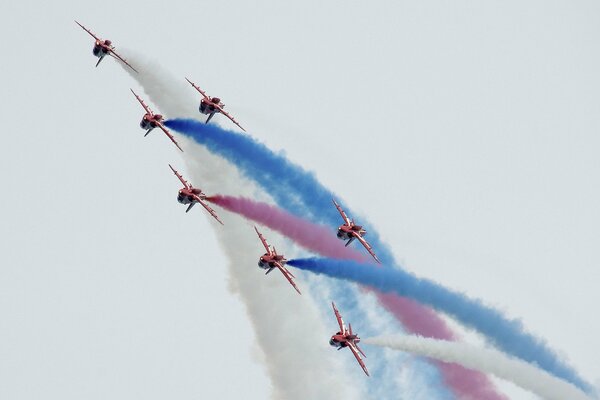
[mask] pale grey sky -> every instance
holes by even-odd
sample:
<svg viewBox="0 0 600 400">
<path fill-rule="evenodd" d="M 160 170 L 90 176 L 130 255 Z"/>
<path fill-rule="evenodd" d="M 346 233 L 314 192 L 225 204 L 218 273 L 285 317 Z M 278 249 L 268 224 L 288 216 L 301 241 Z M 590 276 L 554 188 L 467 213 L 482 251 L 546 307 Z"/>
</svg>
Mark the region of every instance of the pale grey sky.
<svg viewBox="0 0 600 400">
<path fill-rule="evenodd" d="M 406 2 L 198 2 L 191 4 L 148 1 L 90 3 L 60 1 L 50 5 L 27 2 L 2 5 L 4 49 L 0 71 L 4 142 L 0 150 L 4 184 L 0 273 L 0 395 L 3 399 L 138 398 L 266 397 L 270 389 L 265 370 L 257 360 L 253 335 L 239 299 L 229 293 L 224 259 L 211 227 L 199 213 L 187 215 L 175 200 L 178 184 L 165 164 L 183 164 L 166 138 L 154 133 L 145 139 L 138 125 L 142 112 L 129 92 L 134 83 L 113 60 L 106 60 L 95 70 L 91 39 L 72 22 L 74 18 L 117 45 L 148 53 L 173 73 L 203 81 L 207 92 L 220 95 L 250 132 L 310 170 L 369 220 L 409 269 L 499 307 L 562 352 L 589 381 L 600 379 L 596 356 L 600 351 L 600 322 L 597 316 L 600 236 L 599 142 L 599 4 L 591 1 L 560 2 L 438 1 Z M 515 399 L 531 399 L 531 395 L 503 384 Z M 333 162 L 345 157 L 356 161 L 357 169 Z M 249 254 L 249 266 L 254 266 L 256 254 Z"/>
</svg>

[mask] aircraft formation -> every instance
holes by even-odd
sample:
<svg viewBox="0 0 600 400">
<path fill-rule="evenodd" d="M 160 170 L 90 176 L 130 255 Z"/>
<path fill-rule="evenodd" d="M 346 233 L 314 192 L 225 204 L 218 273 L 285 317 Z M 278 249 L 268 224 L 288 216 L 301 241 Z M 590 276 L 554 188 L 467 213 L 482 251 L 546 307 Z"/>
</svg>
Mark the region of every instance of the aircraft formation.
<svg viewBox="0 0 600 400">
<path fill-rule="evenodd" d="M 353 331 L 350 323 L 346 329 L 341 314 L 332 301 L 333 310 L 340 330 L 330 337 L 329 344 L 339 350 L 349 348 L 358 363 L 366 375 L 370 376 L 362 357 L 367 357 L 358 346 L 360 339 Z M 265 275 L 277 268 L 298 294 L 302 294 L 294 281 L 295 277 L 285 266 L 287 261 L 283 254 L 278 254 L 274 246 L 269 245 L 263 235 L 254 227 L 258 237 L 265 249 L 266 253 L 259 257 L 258 266 L 262 269 L 266 270 Z M 349 246 L 354 240 L 359 241 L 376 262 L 380 263 L 373 249 L 364 237 L 367 232 L 362 226 L 355 224 L 354 220 L 349 218 L 338 203 L 332 199 L 334 205 L 343 219 L 343 224 L 337 228 L 337 237 L 346 242 L 345 247 Z M 187 205 L 186 213 L 190 211 L 195 204 L 199 204 L 217 221 L 223 225 L 216 212 L 207 203 L 207 195 L 186 181 L 178 171 L 169 164 L 169 167 L 180 181 L 183 186 L 178 192 L 177 201 L 182 204 Z M 224 110 L 225 106 L 218 97 L 210 97 L 199 87 L 187 78 L 184 78 L 192 87 L 202 95 L 199 106 L 199 113 L 209 116 L 204 123 L 208 124 L 215 114 L 222 114 L 242 130 L 246 131 L 229 113 Z M 146 131 L 144 138 L 155 128 L 162 130 L 165 134 L 178 149 L 183 152 L 183 150 L 163 122 L 164 116 L 154 113 L 146 103 L 131 88 L 130 90 L 143 108 L 145 112 L 139 126 Z M 136 73 L 139 73 L 129 62 L 118 54 L 111 40 L 100 38 L 77 21 L 74 22 L 95 39 L 92 54 L 98 58 L 96 68 L 107 54 L 122 63 Z"/>
</svg>

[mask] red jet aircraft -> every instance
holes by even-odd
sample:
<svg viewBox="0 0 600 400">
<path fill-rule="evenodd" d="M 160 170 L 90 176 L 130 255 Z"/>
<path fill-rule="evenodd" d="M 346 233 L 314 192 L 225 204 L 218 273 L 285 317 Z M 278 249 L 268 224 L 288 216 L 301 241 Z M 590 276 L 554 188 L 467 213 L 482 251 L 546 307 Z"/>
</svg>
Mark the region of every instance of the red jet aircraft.
<svg viewBox="0 0 600 400">
<path fill-rule="evenodd" d="M 184 188 L 180 189 L 177 197 L 177 201 L 182 204 L 190 204 L 186 210 L 186 214 L 197 203 L 201 204 L 217 221 L 223 225 L 223 223 L 218 217 L 215 211 L 205 203 L 207 196 L 203 193 L 201 189 L 195 188 L 190 184 L 169 164 L 169 166 L 173 172 L 178 178 L 184 186 Z"/>
<path fill-rule="evenodd" d="M 123 58 L 116 53 L 111 41 L 107 39 L 103 40 L 99 38 L 93 33 L 82 25 L 79 22 L 75 21 L 77 24 L 95 39 L 95 43 L 93 49 L 93 55 L 99 58 L 96 68 L 106 55 L 109 55 L 120 60 L 122 62 L 128 66 L 137 73 L 138 71 L 134 68 Z"/>
<path fill-rule="evenodd" d="M 289 282 L 300 295 L 301 293 L 296 285 L 293 280 L 295 276 L 285 268 L 286 260 L 283 255 L 277 255 L 275 247 L 271 248 L 267 243 L 263 236 L 255 226 L 255 229 L 261 241 L 267 252 L 259 258 L 258 266 L 263 269 L 267 269 L 266 274 L 270 273 L 274 268 L 278 268 Z"/>
<path fill-rule="evenodd" d="M 163 116 L 159 114 L 154 114 L 152 111 L 136 93 L 130 88 L 131 91 L 142 106 L 145 109 L 146 113 L 143 117 L 140 123 L 140 127 L 147 131 L 144 137 L 148 135 L 154 128 L 159 127 L 170 139 L 177 147 L 179 150 L 183 151 L 174 138 L 166 128 L 163 124 Z"/>
<path fill-rule="evenodd" d="M 332 200 L 335 206 L 341 215 L 345 223 L 338 228 L 337 237 L 342 240 L 347 240 L 346 247 L 355 239 L 361 242 L 361 243 L 377 262 L 380 263 L 371 246 L 363 237 L 368 232 L 359 225 L 355 225 L 354 221 L 349 219 L 345 213 L 335 200 Z"/>
<path fill-rule="evenodd" d="M 185 78 L 203 97 L 200 102 L 199 109 L 200 113 L 207 115 L 209 115 L 206 121 L 207 124 L 216 113 L 220 113 L 224 115 L 228 118 L 241 129 L 244 131 L 246 130 L 229 114 L 224 110 L 225 105 L 221 102 L 220 98 L 208 96 L 205 92 L 187 78 Z"/>
<path fill-rule="evenodd" d="M 366 357 L 363 351 L 357 346 L 361 339 L 357 335 L 353 333 L 352 328 L 350 323 L 348 329 L 345 328 L 343 320 L 333 301 L 332 303 L 333 308 L 340 330 L 336 334 L 332 336 L 329 342 L 331 346 L 335 347 L 339 350 L 345 347 L 349 347 L 353 354 L 367 376 L 370 376 L 366 367 L 360 355 Z"/>
</svg>

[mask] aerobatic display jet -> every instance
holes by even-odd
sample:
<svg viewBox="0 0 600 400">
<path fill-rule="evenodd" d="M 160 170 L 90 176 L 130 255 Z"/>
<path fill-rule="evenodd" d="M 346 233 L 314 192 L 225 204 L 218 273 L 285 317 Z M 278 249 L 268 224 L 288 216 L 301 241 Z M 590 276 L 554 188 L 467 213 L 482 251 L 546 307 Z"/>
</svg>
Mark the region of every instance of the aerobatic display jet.
<svg viewBox="0 0 600 400">
<path fill-rule="evenodd" d="M 279 255 L 274 247 L 269 246 L 263 236 L 256 227 L 254 227 L 262 243 L 266 250 L 266 253 L 260 257 L 258 264 L 259 267 L 267 270 L 265 274 L 269 274 L 272 270 L 276 268 L 280 270 L 284 276 L 299 294 L 302 294 L 296 285 L 293 280 L 295 277 L 292 273 L 288 271 L 285 265 L 287 261 L 283 255 Z"/>
<path fill-rule="evenodd" d="M 341 215 L 345 223 L 338 228 L 337 237 L 342 240 L 347 240 L 346 246 L 348 246 L 353 240 L 357 239 L 366 249 L 377 262 L 380 263 L 371 246 L 363 237 L 367 233 L 365 229 L 361 226 L 355 224 L 353 220 L 350 220 L 343 210 L 334 199 L 333 202 L 335 206 Z"/>
<path fill-rule="evenodd" d="M 336 334 L 332 336 L 329 342 L 331 346 L 335 347 L 339 350 L 346 347 L 350 348 L 350 349 L 361 367 L 367 376 L 370 376 L 366 366 L 360 356 L 366 357 L 363 351 L 357 346 L 361 339 L 357 335 L 353 333 L 351 325 L 346 329 L 342 318 L 333 301 L 332 303 L 333 309 L 340 329 Z"/>
<path fill-rule="evenodd" d="M 103 40 L 98 37 L 88 29 L 86 28 L 77 21 L 75 21 L 77 24 L 95 39 L 95 43 L 93 49 L 93 55 L 99 59 L 96 65 L 96 68 L 106 55 L 109 55 L 119 60 L 129 67 L 137 73 L 138 71 L 129 64 L 126 60 L 116 53 L 115 49 L 111 41 L 107 39 Z"/>
<path fill-rule="evenodd" d="M 221 102 L 220 98 L 208 96 L 205 92 L 187 78 L 185 78 L 203 97 L 200 102 L 199 109 L 200 113 L 208 115 L 206 122 L 207 124 L 216 113 L 221 113 L 229 119 L 241 129 L 244 131 L 246 130 L 228 113 L 224 109 L 225 105 Z"/>
<path fill-rule="evenodd" d="M 180 189 L 178 193 L 177 200 L 180 204 L 189 205 L 186 210 L 186 213 L 190 211 L 193 206 L 197 203 L 201 204 L 217 221 L 223 225 L 223 223 L 218 217 L 216 213 L 205 201 L 207 197 L 200 188 L 195 188 L 190 184 L 169 164 L 169 166 L 173 172 L 178 178 L 184 186 L 184 188 Z"/>
<path fill-rule="evenodd" d="M 158 127 L 164 132 L 177 147 L 179 150 L 183 151 L 173 136 L 166 128 L 163 124 L 163 116 L 159 114 L 154 114 L 153 112 L 135 92 L 131 89 L 131 91 L 142 106 L 146 112 L 142 119 L 140 123 L 140 127 L 147 131 L 144 137 L 148 135 L 152 130 Z"/>
</svg>

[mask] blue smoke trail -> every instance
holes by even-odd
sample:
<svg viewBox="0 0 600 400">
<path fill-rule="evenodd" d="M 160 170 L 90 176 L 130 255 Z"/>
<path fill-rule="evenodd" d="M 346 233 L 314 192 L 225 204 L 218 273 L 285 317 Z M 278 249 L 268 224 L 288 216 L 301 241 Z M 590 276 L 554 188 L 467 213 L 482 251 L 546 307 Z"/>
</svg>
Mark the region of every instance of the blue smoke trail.
<svg viewBox="0 0 600 400">
<path fill-rule="evenodd" d="M 378 268 L 371 265 L 348 260 L 341 260 L 324 258 L 289 259 L 288 265 L 312 272 L 369 286 L 381 292 L 391 292 L 410 298 L 427 305 L 460 321 L 466 326 L 473 329 L 486 336 L 493 345 L 507 353 L 515 355 L 526 361 L 539 366 L 558 377 L 566 380 L 591 393 L 591 387 L 559 359 L 555 353 L 548 349 L 545 342 L 525 332 L 522 322 L 517 319 L 507 319 L 498 311 L 484 305 L 481 301 L 467 298 L 462 294 L 450 290 L 432 281 L 417 277 L 403 270 Z"/>
<path fill-rule="evenodd" d="M 248 136 L 190 119 L 175 119 L 164 122 L 166 126 L 188 136 L 239 167 L 246 177 L 255 181 L 273 196 L 280 206 L 295 215 L 337 227 L 341 221 L 336 209 L 330 205 L 334 194 L 322 186 L 313 174 L 290 162 L 281 154 L 276 154 L 264 145 Z M 403 296 L 412 297 L 439 310 L 444 310 L 445 302 L 451 301 L 446 312 L 456 317 L 461 323 L 487 335 L 498 347 L 515 356 L 536 364 L 548 372 L 568 381 L 591 394 L 591 387 L 571 368 L 562 362 L 550 348 L 542 341 L 525 332 L 522 323 L 517 320 L 508 320 L 500 312 L 429 281 L 419 279 L 401 270 L 385 271 L 395 278 L 397 283 L 411 282 L 412 286 L 399 286 L 400 291 L 386 285 L 382 271 L 369 266 L 369 271 L 374 270 L 378 272 L 365 278 L 374 279 L 373 286 L 379 281 L 383 290 L 396 292 Z M 377 234 L 371 229 L 369 240 L 384 265 L 399 267 L 394 261 L 392 255 L 381 242 Z M 344 260 L 336 271 L 342 278 L 349 265 L 365 266 Z M 438 289 L 429 296 L 422 288 Z M 422 297 L 417 299 L 416 294 Z"/>
</svg>

